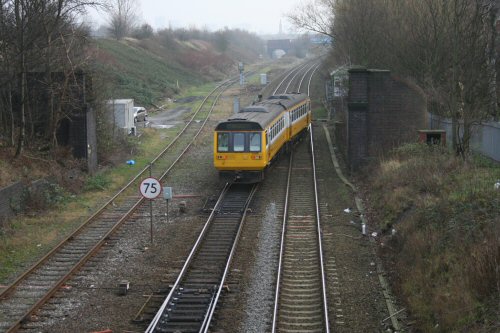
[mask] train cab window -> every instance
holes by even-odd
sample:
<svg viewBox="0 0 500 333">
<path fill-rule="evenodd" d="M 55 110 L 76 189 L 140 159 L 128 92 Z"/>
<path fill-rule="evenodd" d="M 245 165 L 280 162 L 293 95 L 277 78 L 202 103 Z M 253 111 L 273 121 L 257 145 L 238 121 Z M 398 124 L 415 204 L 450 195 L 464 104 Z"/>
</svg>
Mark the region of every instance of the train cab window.
<svg viewBox="0 0 500 333">
<path fill-rule="evenodd" d="M 218 151 L 221 152 L 227 152 L 229 149 L 229 140 L 230 134 L 228 133 L 218 133 Z"/>
<path fill-rule="evenodd" d="M 233 150 L 236 152 L 241 152 L 245 150 L 245 133 L 234 133 L 233 138 Z"/>
<path fill-rule="evenodd" d="M 260 133 L 251 133 L 249 134 L 250 138 L 249 140 L 250 146 L 250 151 L 253 152 L 260 152 L 261 150 L 261 138 Z"/>
</svg>

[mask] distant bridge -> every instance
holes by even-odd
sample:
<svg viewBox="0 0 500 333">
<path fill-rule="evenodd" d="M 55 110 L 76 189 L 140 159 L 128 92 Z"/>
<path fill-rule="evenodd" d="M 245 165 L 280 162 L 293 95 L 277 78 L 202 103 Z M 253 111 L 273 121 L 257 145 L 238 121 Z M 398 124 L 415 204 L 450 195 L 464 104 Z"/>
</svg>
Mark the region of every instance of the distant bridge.
<svg viewBox="0 0 500 333">
<path fill-rule="evenodd" d="M 267 43 L 267 51 L 270 57 L 272 57 L 274 51 L 279 50 L 283 50 L 286 54 L 287 52 L 288 54 L 292 47 L 292 43 L 291 39 L 276 39 L 272 40 L 268 40 Z"/>
</svg>

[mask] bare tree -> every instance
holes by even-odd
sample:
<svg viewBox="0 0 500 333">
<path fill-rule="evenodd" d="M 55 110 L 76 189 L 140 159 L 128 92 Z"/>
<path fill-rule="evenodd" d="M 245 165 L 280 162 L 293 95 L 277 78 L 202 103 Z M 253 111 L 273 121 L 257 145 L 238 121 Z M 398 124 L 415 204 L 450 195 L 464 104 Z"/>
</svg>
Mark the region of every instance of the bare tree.
<svg viewBox="0 0 500 333">
<path fill-rule="evenodd" d="M 288 14 L 287 16 L 297 28 L 322 34 L 328 36 L 333 37 L 332 30 L 335 0 L 315 0 L 307 3 L 303 3 L 296 8 L 294 12 Z"/>
<path fill-rule="evenodd" d="M 11 123 L 17 125 L 17 138 L 16 157 L 22 153 L 27 139 L 34 136 L 35 122 L 34 116 L 29 106 L 30 87 L 28 83 L 28 73 L 32 78 L 35 73 L 46 73 L 47 92 L 51 95 L 54 88 L 50 80 L 51 72 L 63 69 L 63 63 L 69 60 L 65 57 L 56 57 L 58 48 L 62 47 L 61 37 L 64 31 L 72 31 L 75 17 L 88 6 L 99 6 L 98 0 L 40 0 L 36 1 L 22 0 L 2 0 L 0 14 L 1 32 L 0 63 L 6 84 L 0 86 L 6 105 L 12 109 Z M 51 113 L 48 128 L 54 133 L 57 122 Z M 17 103 L 13 106 L 12 95 L 16 95 Z M 11 129 L 11 135 L 14 136 L 14 129 Z"/>
<path fill-rule="evenodd" d="M 139 16 L 139 9 L 137 0 L 110 0 L 107 7 L 107 11 L 109 15 L 108 21 L 109 25 L 109 30 L 113 37 L 119 40 L 129 35 L 137 25 L 138 20 Z"/>
</svg>

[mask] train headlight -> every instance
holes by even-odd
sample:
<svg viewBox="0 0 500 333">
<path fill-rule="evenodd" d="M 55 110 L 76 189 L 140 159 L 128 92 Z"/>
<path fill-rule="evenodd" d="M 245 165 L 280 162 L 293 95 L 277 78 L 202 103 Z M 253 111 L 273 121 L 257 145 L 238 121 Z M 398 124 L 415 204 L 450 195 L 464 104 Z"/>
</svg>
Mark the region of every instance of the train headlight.
<svg viewBox="0 0 500 333">
<path fill-rule="evenodd" d="M 250 157 L 254 160 L 261 160 L 262 159 L 262 155 L 253 155 Z"/>
<path fill-rule="evenodd" d="M 217 155 L 217 159 L 220 160 L 226 160 L 227 158 L 227 156 L 225 155 Z"/>
</svg>

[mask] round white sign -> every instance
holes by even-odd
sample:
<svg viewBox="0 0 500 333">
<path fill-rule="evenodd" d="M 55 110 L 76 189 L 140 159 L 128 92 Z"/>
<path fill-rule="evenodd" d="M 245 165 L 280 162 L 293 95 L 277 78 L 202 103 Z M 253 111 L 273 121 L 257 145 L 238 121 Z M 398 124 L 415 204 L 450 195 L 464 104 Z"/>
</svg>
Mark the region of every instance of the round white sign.
<svg viewBox="0 0 500 333">
<path fill-rule="evenodd" d="M 148 199 L 154 199 L 158 197 L 161 193 L 162 189 L 161 185 L 158 179 L 151 177 L 150 177 L 143 180 L 140 185 L 140 192 L 142 196 Z"/>
</svg>

